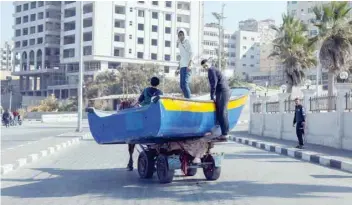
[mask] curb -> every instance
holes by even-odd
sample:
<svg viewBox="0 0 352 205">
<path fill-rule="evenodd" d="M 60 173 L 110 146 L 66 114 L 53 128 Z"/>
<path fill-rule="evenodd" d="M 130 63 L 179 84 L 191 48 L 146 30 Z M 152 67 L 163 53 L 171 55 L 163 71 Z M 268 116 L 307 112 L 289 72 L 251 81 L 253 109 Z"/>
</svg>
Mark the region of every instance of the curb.
<svg viewBox="0 0 352 205">
<path fill-rule="evenodd" d="M 283 147 L 273 144 L 256 140 L 253 140 L 245 138 L 230 136 L 230 140 L 246 145 L 254 147 L 271 152 L 301 160 L 309 162 L 314 164 L 318 164 L 324 166 L 340 170 L 352 173 L 352 161 L 348 162 L 335 159 L 334 158 L 329 156 L 325 156 L 320 153 L 318 153 L 310 151 L 303 151 L 299 149 L 293 148 L 289 148 Z"/>
<path fill-rule="evenodd" d="M 37 153 L 31 154 L 25 158 L 21 158 L 15 161 L 14 163 L 10 164 L 6 164 L 2 166 L 1 165 L 1 170 L 0 174 L 1 176 L 17 169 L 25 165 L 27 165 L 38 160 L 47 156 L 49 156 L 75 144 L 78 144 L 81 140 L 86 138 L 86 137 L 90 136 L 90 133 L 86 133 L 81 136 L 56 145 L 54 146 L 48 147 L 48 148 Z"/>
</svg>

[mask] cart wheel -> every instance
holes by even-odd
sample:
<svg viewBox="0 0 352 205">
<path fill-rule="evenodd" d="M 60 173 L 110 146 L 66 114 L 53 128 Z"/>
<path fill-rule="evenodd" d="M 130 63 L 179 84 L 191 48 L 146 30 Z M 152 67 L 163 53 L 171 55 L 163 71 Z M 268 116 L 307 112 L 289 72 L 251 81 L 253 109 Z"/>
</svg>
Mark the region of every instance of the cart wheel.
<svg viewBox="0 0 352 205">
<path fill-rule="evenodd" d="M 185 176 L 195 176 L 197 172 L 197 168 L 188 168 L 187 171 L 187 175 Z"/>
<path fill-rule="evenodd" d="M 208 165 L 204 165 L 203 170 L 205 176 L 207 180 L 215 181 L 216 180 L 220 177 L 221 169 L 221 167 L 215 167 L 215 163 L 214 158 L 210 155 L 208 155 L 204 157 L 202 161 L 205 162 L 210 163 L 212 163 Z"/>
<path fill-rule="evenodd" d="M 151 152 L 147 151 L 143 151 L 139 154 L 138 161 L 138 171 L 140 178 L 144 179 L 148 178 L 152 178 L 154 171 L 155 165 L 155 161 L 154 156 Z"/>
<path fill-rule="evenodd" d="M 161 154 L 157 157 L 156 164 L 156 169 L 158 178 L 160 183 L 168 183 L 172 182 L 174 176 L 175 170 L 170 170 L 168 166 L 168 162 L 167 158 L 169 158 L 165 155 Z"/>
</svg>

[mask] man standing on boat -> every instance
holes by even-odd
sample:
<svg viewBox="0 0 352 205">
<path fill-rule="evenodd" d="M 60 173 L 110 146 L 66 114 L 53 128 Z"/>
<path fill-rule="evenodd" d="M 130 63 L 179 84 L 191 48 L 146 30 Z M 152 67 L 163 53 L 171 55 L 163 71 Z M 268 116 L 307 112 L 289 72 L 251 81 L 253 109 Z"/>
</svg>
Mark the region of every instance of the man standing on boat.
<svg viewBox="0 0 352 205">
<path fill-rule="evenodd" d="M 216 138 L 216 140 L 225 141 L 227 141 L 228 134 L 229 130 L 228 111 L 228 109 L 227 109 L 230 97 L 230 89 L 229 87 L 226 79 L 219 70 L 215 69 L 215 67 L 211 66 L 206 59 L 205 59 L 201 61 L 201 66 L 208 71 L 208 76 L 210 87 L 210 97 L 212 101 L 213 99 L 216 105 L 216 118 L 219 124 L 221 129 L 222 135 Z"/>
<path fill-rule="evenodd" d="M 180 87 L 183 93 L 185 98 L 190 98 L 191 94 L 190 88 L 189 86 L 189 82 L 191 74 L 191 70 L 193 55 L 192 47 L 190 41 L 186 37 L 187 34 L 185 29 L 181 28 L 178 32 L 178 36 L 177 47 L 180 51 L 180 60 L 179 64 L 180 74 Z"/>
</svg>

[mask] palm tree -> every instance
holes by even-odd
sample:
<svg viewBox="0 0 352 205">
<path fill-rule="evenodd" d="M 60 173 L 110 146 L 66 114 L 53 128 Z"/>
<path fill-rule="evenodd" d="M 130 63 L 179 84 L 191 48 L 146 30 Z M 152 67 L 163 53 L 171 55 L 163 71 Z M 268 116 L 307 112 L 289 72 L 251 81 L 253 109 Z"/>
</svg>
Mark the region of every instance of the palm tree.
<svg viewBox="0 0 352 205">
<path fill-rule="evenodd" d="M 350 14 L 349 13 L 351 9 L 348 5 L 348 2 L 338 2 L 333 1 L 328 4 L 323 5 L 319 7 L 315 7 L 313 11 L 315 15 L 316 21 L 314 25 L 318 28 L 320 34 L 310 39 L 310 43 L 316 45 L 318 50 L 320 48 L 319 56 L 322 67 L 328 70 L 328 95 L 333 95 L 335 76 L 342 71 L 348 71 L 351 66 L 352 58 L 352 21 L 348 19 Z M 331 101 L 330 103 L 329 108 L 331 105 Z"/>
<path fill-rule="evenodd" d="M 285 71 L 286 76 L 287 88 L 286 92 L 291 94 L 293 86 L 297 86 L 301 84 L 305 78 L 304 71 L 316 65 L 316 59 L 314 55 L 314 47 L 310 45 L 308 39 L 306 26 L 298 20 L 289 15 L 283 14 L 283 23 L 280 27 L 272 26 L 270 27 L 277 32 L 278 36 L 277 38 L 273 40 L 273 51 L 268 58 L 273 57 L 278 57 L 281 61 L 285 68 L 284 73 Z"/>
</svg>

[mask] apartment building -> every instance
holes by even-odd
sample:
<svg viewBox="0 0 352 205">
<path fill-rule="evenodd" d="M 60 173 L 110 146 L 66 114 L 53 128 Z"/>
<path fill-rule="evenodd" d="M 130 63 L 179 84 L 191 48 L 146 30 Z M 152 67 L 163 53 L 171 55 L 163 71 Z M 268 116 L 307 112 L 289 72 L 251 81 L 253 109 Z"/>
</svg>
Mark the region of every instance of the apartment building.
<svg viewBox="0 0 352 205">
<path fill-rule="evenodd" d="M 205 58 L 211 60 L 214 65 L 218 63 L 219 62 L 216 62 L 218 57 L 219 41 L 219 29 L 216 23 L 209 23 L 209 24 L 205 24 L 204 28 L 203 45 L 203 58 Z M 226 68 L 223 70 L 226 76 L 232 76 L 234 73 L 236 65 L 236 37 L 235 32 L 227 31 L 229 30 L 224 30 L 223 40 L 222 45 L 223 51 L 225 55 L 224 57 L 227 61 L 227 63 Z"/>
<path fill-rule="evenodd" d="M 13 44 L 9 43 L 10 42 L 5 42 L 4 47 L 1 47 L 0 50 L 0 70 L 3 71 L 11 71 L 12 69 L 12 65 L 13 51 L 12 53 L 13 48 Z"/>
<path fill-rule="evenodd" d="M 177 30 L 182 27 L 187 31 L 196 56 L 202 52 L 203 2 L 193 1 L 86 1 L 82 2 L 70 1 L 47 2 L 39 1 L 37 2 L 14 2 L 15 9 L 14 20 L 16 63 L 16 74 L 21 76 L 23 94 L 47 96 L 53 92 L 59 99 L 77 95 L 77 87 L 79 64 L 82 49 L 84 63 L 85 79 L 93 77 L 97 72 L 107 69 L 116 69 L 128 65 L 148 65 L 160 67 L 165 76 L 172 76 L 178 64 L 176 60 L 178 49 L 176 48 Z M 81 28 L 83 33 L 81 40 Z"/>
</svg>

